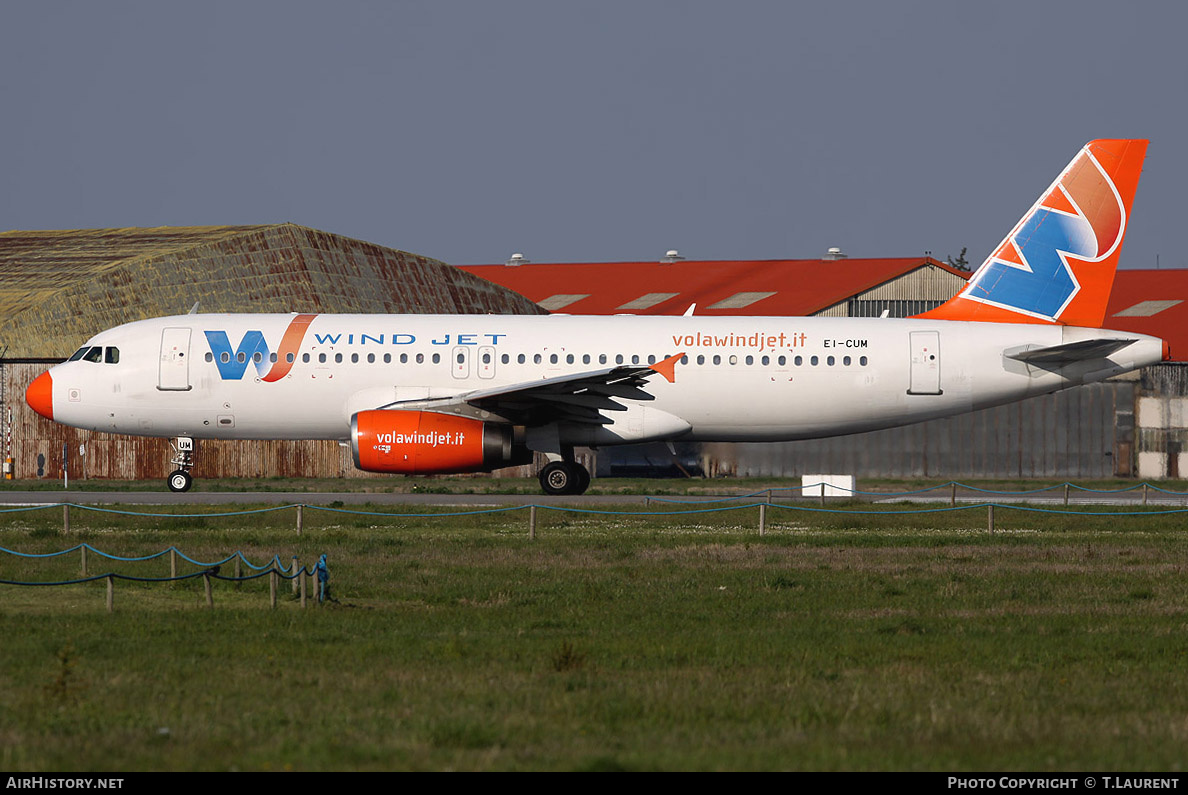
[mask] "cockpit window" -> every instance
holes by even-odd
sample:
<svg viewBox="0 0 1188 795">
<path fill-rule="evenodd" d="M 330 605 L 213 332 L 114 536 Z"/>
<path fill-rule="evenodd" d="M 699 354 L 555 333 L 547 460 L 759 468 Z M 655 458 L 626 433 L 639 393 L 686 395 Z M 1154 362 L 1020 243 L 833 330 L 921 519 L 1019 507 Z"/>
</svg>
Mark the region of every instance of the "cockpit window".
<svg viewBox="0 0 1188 795">
<path fill-rule="evenodd" d="M 102 347 L 96 346 L 91 348 L 83 355 L 82 360 L 90 362 L 99 363 L 102 359 Z"/>
<path fill-rule="evenodd" d="M 119 348 L 112 346 L 110 346 L 105 349 L 105 362 L 109 364 L 118 364 L 120 359 Z"/>
<path fill-rule="evenodd" d="M 84 346 L 77 351 L 70 357 L 68 361 L 78 361 L 90 350 L 90 346 Z"/>
</svg>

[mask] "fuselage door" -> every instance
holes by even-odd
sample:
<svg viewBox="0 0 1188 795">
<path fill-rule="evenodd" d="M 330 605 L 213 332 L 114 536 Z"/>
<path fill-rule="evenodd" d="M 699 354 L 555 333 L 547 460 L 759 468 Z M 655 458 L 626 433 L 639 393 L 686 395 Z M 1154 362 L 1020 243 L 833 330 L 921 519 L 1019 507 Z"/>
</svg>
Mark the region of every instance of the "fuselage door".
<svg viewBox="0 0 1188 795">
<path fill-rule="evenodd" d="M 483 346 L 478 349 L 479 354 L 478 367 L 478 374 L 480 378 L 488 379 L 494 377 L 495 373 L 495 359 L 496 355 L 494 347 L 490 346 Z"/>
<path fill-rule="evenodd" d="M 907 394 L 920 395 L 942 395 L 940 384 L 940 358 L 939 331 L 912 331 L 910 335 L 911 363 L 910 386 Z"/>
<path fill-rule="evenodd" d="M 191 389 L 189 374 L 189 356 L 191 328 L 170 327 L 163 329 L 160 352 L 158 389 L 164 391 L 186 391 Z"/>
<path fill-rule="evenodd" d="M 466 346 L 458 346 L 453 349 L 453 353 L 452 372 L 455 379 L 464 379 L 469 377 L 470 373 L 470 348 Z"/>
</svg>

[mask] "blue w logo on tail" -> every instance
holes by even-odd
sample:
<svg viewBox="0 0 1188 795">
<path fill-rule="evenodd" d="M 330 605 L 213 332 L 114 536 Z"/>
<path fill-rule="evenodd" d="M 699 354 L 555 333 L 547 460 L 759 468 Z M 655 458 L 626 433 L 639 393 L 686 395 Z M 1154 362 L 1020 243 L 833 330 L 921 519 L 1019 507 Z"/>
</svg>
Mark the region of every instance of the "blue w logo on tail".
<svg viewBox="0 0 1188 795">
<path fill-rule="evenodd" d="M 1055 318 L 1075 294 L 1079 286 L 1065 258 L 1066 253 L 1089 261 L 1098 255 L 1096 236 L 1088 220 L 1082 216 L 1068 214 L 1042 206 L 1025 219 L 1022 225 L 1003 245 L 978 273 L 967 289 L 967 297 L 983 300 L 1047 318 Z"/>
<path fill-rule="evenodd" d="M 1144 140 L 1100 140 L 1087 144 L 980 267 L 961 292 L 945 304 L 918 317 L 945 320 L 1099 325 L 1104 317 L 1133 196 L 1138 183 L 1147 144 Z"/>
</svg>

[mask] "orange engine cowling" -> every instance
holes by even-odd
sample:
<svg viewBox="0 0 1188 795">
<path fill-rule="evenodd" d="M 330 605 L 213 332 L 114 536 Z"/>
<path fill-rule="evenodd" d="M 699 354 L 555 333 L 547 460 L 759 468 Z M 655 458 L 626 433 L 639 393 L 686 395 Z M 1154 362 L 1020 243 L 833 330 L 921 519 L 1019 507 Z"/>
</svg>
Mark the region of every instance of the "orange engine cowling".
<svg viewBox="0 0 1188 795">
<path fill-rule="evenodd" d="M 351 423 L 351 445 L 355 466 L 364 471 L 409 474 L 457 473 L 483 471 L 530 461 L 532 456 L 524 448 L 514 444 L 514 432 L 511 426 L 433 412 L 395 410 L 367 410 L 353 415 Z"/>
</svg>

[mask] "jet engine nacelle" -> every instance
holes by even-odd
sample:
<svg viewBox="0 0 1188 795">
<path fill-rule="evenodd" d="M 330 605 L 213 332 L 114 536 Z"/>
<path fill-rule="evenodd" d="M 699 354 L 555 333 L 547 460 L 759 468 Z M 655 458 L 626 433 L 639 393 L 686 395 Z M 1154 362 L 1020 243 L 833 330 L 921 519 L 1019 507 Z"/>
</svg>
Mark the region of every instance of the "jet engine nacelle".
<svg viewBox="0 0 1188 795">
<path fill-rule="evenodd" d="M 514 442 L 514 430 L 511 426 L 433 412 L 397 410 L 369 410 L 355 413 L 351 419 L 351 446 L 355 466 L 363 471 L 405 474 L 428 474 L 485 471 L 531 461 L 531 453 Z"/>
</svg>

